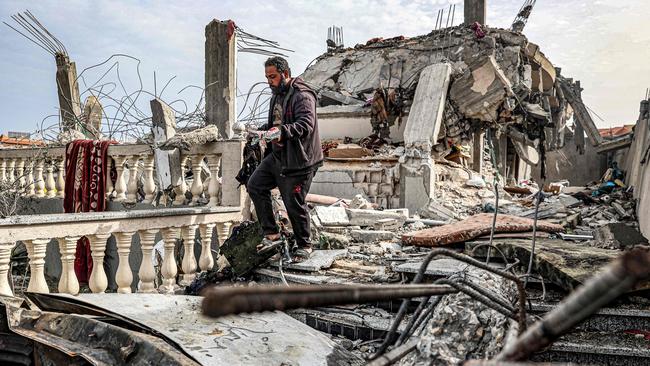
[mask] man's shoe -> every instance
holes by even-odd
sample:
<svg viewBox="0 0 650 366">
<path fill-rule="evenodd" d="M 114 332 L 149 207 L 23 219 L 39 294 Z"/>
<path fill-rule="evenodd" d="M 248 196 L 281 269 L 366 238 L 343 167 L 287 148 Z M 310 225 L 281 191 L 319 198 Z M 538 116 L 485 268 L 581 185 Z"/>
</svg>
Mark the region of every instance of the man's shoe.
<svg viewBox="0 0 650 366">
<path fill-rule="evenodd" d="M 258 245 L 256 249 L 258 254 L 262 254 L 267 253 L 271 251 L 276 250 L 282 245 L 284 244 L 284 240 L 281 238 L 274 240 L 265 237 L 262 239 L 262 243 Z"/>
<path fill-rule="evenodd" d="M 298 262 L 303 261 L 309 259 L 312 253 L 313 253 L 313 249 L 310 247 L 299 247 L 293 252 L 292 257 L 294 261 L 294 262 Z"/>
</svg>

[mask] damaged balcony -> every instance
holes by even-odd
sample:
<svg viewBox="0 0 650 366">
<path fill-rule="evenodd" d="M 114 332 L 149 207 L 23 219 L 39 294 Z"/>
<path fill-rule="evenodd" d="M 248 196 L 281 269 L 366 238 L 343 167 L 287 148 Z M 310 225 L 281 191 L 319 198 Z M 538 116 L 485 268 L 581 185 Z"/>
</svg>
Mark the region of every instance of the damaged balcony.
<svg viewBox="0 0 650 366">
<path fill-rule="evenodd" d="M 306 261 L 286 263 L 284 256 L 257 252 L 263 234 L 240 179 L 241 170 L 254 169 L 262 148 L 245 138 L 245 130 L 266 119 L 267 111 L 245 95 L 244 114 L 235 115 L 237 52 L 262 52 L 250 45 L 254 41 L 278 45 L 243 31 L 232 21 L 213 20 L 205 27 L 205 107 L 189 113 L 179 113 L 156 92 L 133 126 L 143 129 L 134 142 L 112 141 L 114 135 L 101 130 L 106 99 L 90 95 L 82 104 L 74 64 L 65 50 L 55 53 L 61 125 L 55 139 L 29 147 L 0 149 L 0 345 L 0 361 L 18 364 L 261 364 L 322 365 L 396 365 L 586 364 L 635 365 L 649 363 L 650 200 L 648 196 L 650 129 L 649 100 L 642 100 L 635 127 L 600 132 L 582 99 L 583 84 L 562 73 L 522 32 L 535 1 L 525 1 L 510 31 L 485 25 L 486 1 L 465 1 L 465 23 L 455 26 L 452 8 L 439 14 L 435 30 L 418 37 L 376 38 L 346 49 L 340 28 L 331 28 L 326 51 L 300 75 L 317 93 L 319 127 L 325 161 L 315 176 L 307 199 L 315 252 Z M 86 173 L 102 169 L 101 194 L 89 200 L 104 207 L 98 211 L 79 198 L 79 188 L 91 180 Z M 71 149 L 84 147 L 80 139 L 106 148 L 99 161 L 84 167 L 84 154 L 71 154 Z M 272 199 L 281 223 L 288 215 L 276 191 Z"/>
</svg>

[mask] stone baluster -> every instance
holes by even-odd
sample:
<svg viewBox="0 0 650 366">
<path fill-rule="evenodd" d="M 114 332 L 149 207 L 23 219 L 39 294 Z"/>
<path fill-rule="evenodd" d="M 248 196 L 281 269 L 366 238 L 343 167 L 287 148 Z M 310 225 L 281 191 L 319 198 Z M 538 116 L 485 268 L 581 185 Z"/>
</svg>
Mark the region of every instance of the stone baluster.
<svg viewBox="0 0 650 366">
<path fill-rule="evenodd" d="M 187 159 L 190 158 L 186 156 L 181 158 L 181 175 L 180 184 L 173 188 L 176 195 L 174 200 L 172 204 L 175 205 L 180 205 L 184 204 L 186 198 L 185 193 L 187 190 L 187 185 L 185 179 L 185 170 Z"/>
<path fill-rule="evenodd" d="M 134 232 L 121 232 L 119 233 L 114 233 L 117 245 L 117 251 L 119 259 L 117 272 L 116 273 L 115 280 L 118 286 L 117 293 L 132 293 L 131 286 L 133 278 L 129 262 L 130 249 Z"/>
<path fill-rule="evenodd" d="M 64 238 L 59 238 L 58 240 L 61 257 L 62 271 L 58 287 L 58 291 L 61 293 L 66 293 L 74 295 L 79 294 L 79 284 L 74 269 L 75 254 L 77 242 L 81 237 L 66 237 Z"/>
<path fill-rule="evenodd" d="M 164 244 L 164 256 L 161 268 L 161 272 L 163 279 L 163 283 L 159 288 L 161 292 L 169 293 L 173 293 L 177 287 L 176 284 L 177 266 L 174 253 L 175 244 L 179 234 L 179 228 L 164 228 L 162 232 Z"/>
<path fill-rule="evenodd" d="M 194 253 L 194 247 L 196 231 L 198 225 L 190 225 L 182 228 L 182 232 L 184 253 L 181 265 L 183 273 L 181 276 L 179 283 L 184 286 L 188 285 L 195 279 L 197 265 Z"/>
<path fill-rule="evenodd" d="M 50 240 L 51 239 L 36 239 L 29 241 L 25 241 L 25 245 L 28 253 L 31 274 L 27 291 L 31 292 L 48 293 L 50 292 L 45 279 L 44 270 L 46 251 L 46 247 Z"/>
<path fill-rule="evenodd" d="M 34 161 L 29 161 L 26 167 L 26 195 L 29 196 L 34 196 L 35 194 L 34 170 L 35 165 Z"/>
<path fill-rule="evenodd" d="M 89 281 L 89 287 L 93 293 L 102 293 L 106 290 L 108 283 L 103 263 L 104 263 L 104 259 L 107 242 L 111 235 L 112 234 L 96 234 L 88 236 L 90 243 L 91 254 L 93 262 L 93 266 Z"/>
<path fill-rule="evenodd" d="M 196 205 L 200 203 L 201 194 L 203 193 L 203 184 L 201 175 L 202 173 L 202 163 L 204 156 L 200 154 L 191 157 L 191 161 L 193 174 L 193 180 L 191 188 L 192 198 L 192 205 Z"/>
<path fill-rule="evenodd" d="M 57 166 L 58 170 L 56 182 L 56 188 L 57 192 L 56 196 L 60 198 L 64 198 L 65 194 L 65 158 L 60 158 L 62 159 L 57 160 Z"/>
<path fill-rule="evenodd" d="M 45 184 L 46 194 L 48 198 L 52 198 L 56 197 L 56 186 L 53 173 L 53 163 L 49 162 L 46 167 L 46 173 Z"/>
<path fill-rule="evenodd" d="M 5 182 L 7 179 L 7 159 L 0 159 L 0 182 Z"/>
<path fill-rule="evenodd" d="M 117 202 L 121 202 L 126 200 L 126 193 L 127 187 L 125 179 L 125 173 L 124 164 L 128 158 L 125 156 L 114 156 L 115 165 L 117 173 L 117 177 L 115 185 L 115 194 L 116 192 L 115 201 Z"/>
<path fill-rule="evenodd" d="M 144 172 L 143 176 L 144 180 L 143 184 L 143 188 L 145 195 L 143 203 L 152 204 L 155 197 L 156 190 L 156 186 L 154 178 L 155 155 L 152 154 L 142 155 L 142 157 L 144 164 Z"/>
<path fill-rule="evenodd" d="M 137 194 L 138 184 L 137 186 L 138 178 L 138 166 L 139 156 L 132 156 L 128 158 L 129 174 L 129 178 L 127 188 L 126 202 L 131 203 L 137 203 Z"/>
<path fill-rule="evenodd" d="M 201 242 L 202 246 L 199 261 L 199 267 L 201 271 L 206 271 L 211 269 L 214 265 L 214 260 L 212 254 L 211 247 L 212 235 L 215 224 L 200 224 L 199 229 L 201 238 Z"/>
<path fill-rule="evenodd" d="M 225 223 L 217 223 L 216 226 L 217 230 L 217 234 L 220 246 L 228 239 L 232 223 L 228 222 L 223 222 Z"/>
<path fill-rule="evenodd" d="M 212 155 L 208 157 L 208 164 L 210 172 L 210 176 L 209 180 L 208 189 L 209 200 L 208 207 L 214 207 L 218 206 L 220 187 L 219 180 L 218 176 L 220 167 L 220 156 L 216 155 Z"/>
<path fill-rule="evenodd" d="M 21 190 L 25 187 L 26 181 L 24 174 L 25 163 L 25 159 L 21 158 L 18 158 L 16 164 L 16 170 L 18 182 L 18 188 Z"/>
<path fill-rule="evenodd" d="M 37 160 L 34 167 L 35 175 L 34 181 L 35 191 L 35 197 L 45 197 L 45 183 L 43 175 L 44 165 L 45 164 L 44 160 Z"/>
<path fill-rule="evenodd" d="M 15 173 L 16 163 L 16 159 L 10 159 L 8 165 L 7 170 L 8 168 L 7 174 L 8 182 L 9 184 L 13 184 L 15 180 Z"/>
<path fill-rule="evenodd" d="M 114 163 L 112 157 L 108 157 L 107 162 L 106 181 L 105 186 L 106 196 L 106 200 L 109 201 L 114 195 L 114 190 L 113 183 L 111 177 L 111 171 Z"/>
<path fill-rule="evenodd" d="M 138 273 L 140 281 L 138 287 L 138 292 L 145 293 L 155 293 L 156 291 L 154 282 L 155 278 L 155 271 L 153 265 L 152 259 L 155 242 L 155 237 L 158 231 L 156 228 L 151 230 L 143 230 L 138 232 L 140 239 L 142 254 L 142 260 L 139 272 Z"/>
<path fill-rule="evenodd" d="M 14 247 L 14 243 L 0 243 L 0 295 L 13 296 L 12 286 L 9 283 L 8 277 L 8 273 L 10 269 L 10 260 L 12 248 Z"/>
</svg>

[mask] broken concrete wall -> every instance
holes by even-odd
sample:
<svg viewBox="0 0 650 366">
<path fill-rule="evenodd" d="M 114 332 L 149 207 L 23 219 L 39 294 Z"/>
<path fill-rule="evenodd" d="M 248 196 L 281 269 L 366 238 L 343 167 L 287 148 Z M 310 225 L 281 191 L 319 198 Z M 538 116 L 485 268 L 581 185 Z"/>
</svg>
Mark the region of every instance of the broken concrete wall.
<svg viewBox="0 0 650 366">
<path fill-rule="evenodd" d="M 627 157 L 627 162 L 624 167 L 627 171 L 626 184 L 633 187 L 633 191 L 634 197 L 637 201 L 637 214 L 640 230 L 646 238 L 650 238 L 650 119 L 648 107 L 649 101 L 642 101 L 640 117 L 634 129 L 634 138 Z"/>
<path fill-rule="evenodd" d="M 372 133 L 372 127 L 369 122 L 370 118 L 369 112 L 361 106 L 338 106 L 317 107 L 320 137 L 322 141 L 340 139 L 347 137 L 358 139 L 368 136 Z M 393 142 L 401 142 L 404 138 L 404 131 L 407 124 L 407 116 L 404 116 L 401 124 L 396 124 L 390 128 L 390 135 Z"/>
<path fill-rule="evenodd" d="M 585 153 L 581 155 L 577 148 L 573 134 L 567 133 L 565 137 L 566 145 L 560 149 L 546 152 L 546 182 L 558 181 L 566 179 L 574 186 L 579 186 L 600 180 L 607 168 L 607 155 L 597 153 L 596 148 L 590 143 L 585 144 Z M 540 171 L 539 167 L 531 167 L 531 175 L 535 181 L 541 182 Z"/>
<path fill-rule="evenodd" d="M 361 194 L 371 202 L 375 203 L 384 208 L 400 208 L 400 183 L 399 170 L 396 162 L 377 162 L 372 167 L 366 162 L 337 162 L 329 161 L 315 175 L 310 189 L 310 193 L 326 195 L 347 199 L 352 199 L 356 194 Z"/>
</svg>

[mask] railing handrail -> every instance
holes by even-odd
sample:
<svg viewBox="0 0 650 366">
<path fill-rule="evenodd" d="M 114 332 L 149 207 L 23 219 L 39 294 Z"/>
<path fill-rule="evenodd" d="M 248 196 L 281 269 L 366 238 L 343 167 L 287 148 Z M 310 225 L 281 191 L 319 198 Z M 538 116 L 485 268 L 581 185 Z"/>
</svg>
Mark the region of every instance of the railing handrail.
<svg viewBox="0 0 650 366">
<path fill-rule="evenodd" d="M 66 237 L 71 236 L 84 236 L 100 234 L 111 234 L 117 232 L 136 232 L 146 230 L 155 230 L 221 222 L 237 222 L 242 220 L 241 207 L 220 207 L 184 208 L 168 208 L 152 210 L 141 210 L 92 213 L 81 213 L 16 216 L 0 220 L 0 242 L 11 243 L 19 241 Z"/>
</svg>

